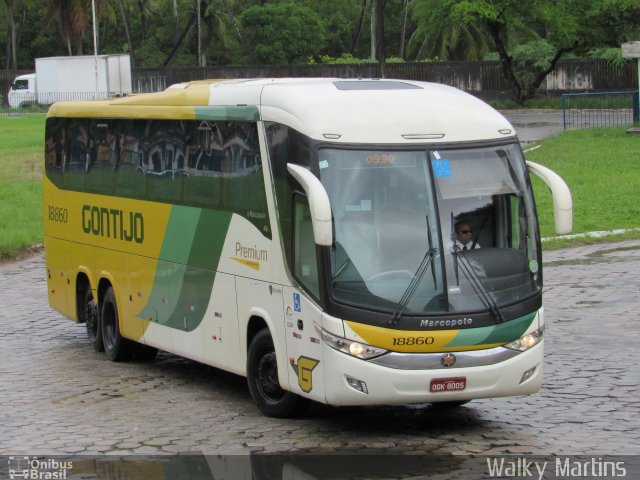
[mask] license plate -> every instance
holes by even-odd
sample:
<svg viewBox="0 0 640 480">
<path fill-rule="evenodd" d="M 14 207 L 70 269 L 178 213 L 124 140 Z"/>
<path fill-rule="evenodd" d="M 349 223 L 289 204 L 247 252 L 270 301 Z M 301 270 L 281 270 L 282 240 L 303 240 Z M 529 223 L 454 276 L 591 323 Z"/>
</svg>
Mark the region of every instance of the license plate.
<svg viewBox="0 0 640 480">
<path fill-rule="evenodd" d="M 466 389 L 466 377 L 452 377 L 450 378 L 446 378 L 432 379 L 430 383 L 430 390 L 432 393 L 452 391 L 458 391 Z"/>
</svg>

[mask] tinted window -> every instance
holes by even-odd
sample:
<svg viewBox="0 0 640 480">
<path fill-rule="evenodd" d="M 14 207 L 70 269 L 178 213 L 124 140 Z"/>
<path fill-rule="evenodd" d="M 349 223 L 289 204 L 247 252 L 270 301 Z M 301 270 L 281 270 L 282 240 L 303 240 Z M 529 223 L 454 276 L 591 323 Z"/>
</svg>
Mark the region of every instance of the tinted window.
<svg viewBox="0 0 640 480">
<path fill-rule="evenodd" d="M 265 236 L 271 237 L 256 123 L 247 122 L 156 120 L 74 119 L 49 118 L 47 122 L 45 153 L 47 176 L 59 186 L 72 190 L 115 195 L 204 208 L 232 211 L 252 222 Z"/>
</svg>

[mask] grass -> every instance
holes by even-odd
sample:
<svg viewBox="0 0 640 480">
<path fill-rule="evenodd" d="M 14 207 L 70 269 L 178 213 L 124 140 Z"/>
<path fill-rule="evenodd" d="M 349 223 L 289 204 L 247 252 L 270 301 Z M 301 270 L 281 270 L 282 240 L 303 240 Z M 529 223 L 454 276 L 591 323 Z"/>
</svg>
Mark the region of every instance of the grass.
<svg viewBox="0 0 640 480">
<path fill-rule="evenodd" d="M 590 93 L 570 96 L 565 99 L 565 108 L 580 109 L 632 109 L 632 92 L 628 91 L 623 93 L 615 93 L 611 92 L 605 95 Z M 494 107 L 499 110 L 542 109 L 563 109 L 562 96 L 556 95 L 554 96 L 539 96 L 526 101 L 521 105 L 509 99 L 499 100 L 495 99 L 487 101 Z"/>
<path fill-rule="evenodd" d="M 637 198 L 640 182 L 640 135 L 627 134 L 623 127 L 569 131 L 541 142 L 539 148 L 526 154 L 528 159 L 547 166 L 561 175 L 567 182 L 572 192 L 574 204 L 574 233 L 584 233 L 592 231 L 640 228 L 640 203 Z M 0 259 L 15 258 L 31 246 L 42 242 L 42 161 L 45 117 L 41 116 L 14 118 L 0 117 L 0 216 Z M 554 236 L 552 198 L 545 185 L 536 177 L 532 177 L 543 237 Z M 550 240 L 544 244 L 545 249 L 623 238 L 640 238 L 640 232 L 636 231 L 602 239 L 583 238 Z"/>
<path fill-rule="evenodd" d="M 0 160 L 2 167 L 0 171 L 0 259 L 15 258 L 32 245 L 41 243 L 43 239 L 42 214 L 42 189 L 41 184 L 43 165 L 45 116 L 40 116 L 13 118 L 0 117 Z"/>
<path fill-rule="evenodd" d="M 574 219 L 574 233 L 584 233 L 594 231 L 635 228 L 640 227 L 640 204 L 637 200 L 637 193 L 640 186 L 640 170 L 637 165 L 640 160 L 640 136 L 626 133 L 625 128 L 588 129 L 565 132 L 555 137 L 542 141 L 539 148 L 526 154 L 527 159 L 547 166 L 564 178 L 572 192 Z M 546 186 L 536 177 L 531 176 L 537 203 L 542 237 L 555 236 L 552 211 L 552 198 Z"/>
</svg>

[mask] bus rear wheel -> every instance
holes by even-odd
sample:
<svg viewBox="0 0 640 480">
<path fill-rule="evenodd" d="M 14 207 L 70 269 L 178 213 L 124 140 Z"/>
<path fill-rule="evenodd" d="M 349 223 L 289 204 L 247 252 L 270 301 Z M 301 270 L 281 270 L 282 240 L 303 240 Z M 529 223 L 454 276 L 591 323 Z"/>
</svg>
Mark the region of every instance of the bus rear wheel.
<svg viewBox="0 0 640 480">
<path fill-rule="evenodd" d="M 91 345 L 95 351 L 100 352 L 104 351 L 104 347 L 103 342 L 98 307 L 94 299 L 91 288 L 86 288 L 82 301 L 83 317 L 86 326 L 88 339 Z"/>
<path fill-rule="evenodd" d="M 249 346 L 247 362 L 247 380 L 250 393 L 260 411 L 266 416 L 278 418 L 284 418 L 292 416 L 300 411 L 304 399 L 281 388 L 279 382 L 275 349 L 271 335 L 268 329 L 264 328 L 257 333 Z"/>
<path fill-rule="evenodd" d="M 108 359 L 114 361 L 120 361 L 129 360 L 133 353 L 134 342 L 122 337 L 119 328 L 119 317 L 116 298 L 112 287 L 108 287 L 104 294 L 100 311 L 100 319 L 102 336 L 105 353 Z"/>
</svg>

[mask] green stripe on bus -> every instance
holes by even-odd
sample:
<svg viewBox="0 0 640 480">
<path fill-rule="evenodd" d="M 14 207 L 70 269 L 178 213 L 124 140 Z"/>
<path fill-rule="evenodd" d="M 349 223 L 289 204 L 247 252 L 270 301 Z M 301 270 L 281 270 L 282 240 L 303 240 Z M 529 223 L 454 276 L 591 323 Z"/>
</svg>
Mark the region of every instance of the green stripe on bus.
<svg viewBox="0 0 640 480">
<path fill-rule="evenodd" d="M 196 120 L 209 120 L 213 121 L 217 120 L 230 121 L 257 121 L 260 119 L 258 107 L 256 106 L 207 106 L 201 107 L 195 106 L 195 116 Z"/>
<path fill-rule="evenodd" d="M 184 264 L 188 263 L 188 259 L 189 249 L 185 245 L 192 244 L 201 215 L 202 209 L 174 205 L 171 209 L 170 217 L 167 226 L 161 252 L 159 258 L 162 260 Z"/>
<path fill-rule="evenodd" d="M 185 331 L 192 331 L 201 323 L 210 299 L 216 272 L 232 214 L 228 212 L 174 206 L 167 226 L 159 261 L 157 265 L 153 288 L 148 302 L 139 316 L 152 319 L 160 324 Z"/>
<path fill-rule="evenodd" d="M 525 316 L 493 326 L 484 327 L 473 329 L 462 329 L 456 337 L 445 346 L 447 347 L 470 346 L 474 345 L 506 343 L 516 340 L 526 331 L 535 317 L 535 312 Z"/>
</svg>

